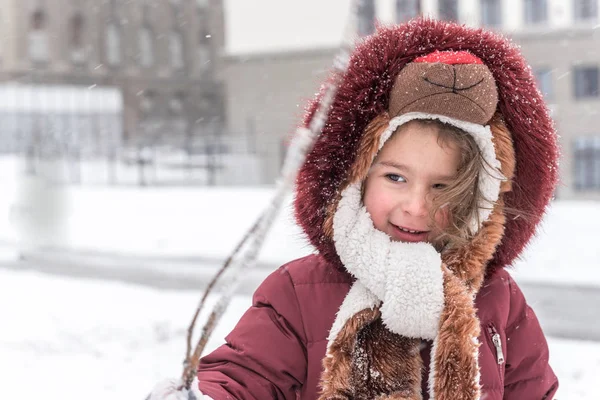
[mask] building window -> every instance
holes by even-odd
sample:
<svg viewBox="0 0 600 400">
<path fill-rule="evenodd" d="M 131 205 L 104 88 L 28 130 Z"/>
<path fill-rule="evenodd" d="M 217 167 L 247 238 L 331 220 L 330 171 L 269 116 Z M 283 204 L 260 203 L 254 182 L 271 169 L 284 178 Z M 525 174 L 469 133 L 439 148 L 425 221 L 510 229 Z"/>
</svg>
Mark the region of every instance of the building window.
<svg viewBox="0 0 600 400">
<path fill-rule="evenodd" d="M 139 34 L 139 49 L 140 53 L 139 56 L 140 64 L 144 67 L 149 67 L 153 66 L 155 61 L 154 54 L 154 44 L 152 31 L 149 27 L 145 26 L 140 29 Z"/>
<path fill-rule="evenodd" d="M 44 12 L 40 10 L 35 10 L 31 16 L 30 29 L 28 36 L 28 51 L 30 60 L 34 62 L 47 62 L 49 58 L 49 42 L 48 38 L 46 16 Z"/>
<path fill-rule="evenodd" d="M 84 20 L 82 14 L 77 14 L 72 17 L 71 21 L 70 38 L 70 44 L 71 48 L 79 48 L 83 47 Z"/>
<path fill-rule="evenodd" d="M 172 31 L 170 35 L 169 46 L 171 65 L 174 69 L 179 70 L 183 69 L 184 65 L 184 49 L 183 36 L 181 32 L 177 31 Z"/>
<path fill-rule="evenodd" d="M 596 20 L 598 17 L 598 0 L 574 0 L 574 19 L 577 21 Z"/>
<path fill-rule="evenodd" d="M 497 27 L 501 26 L 502 22 L 502 13 L 501 0 L 482 0 L 481 5 L 481 17 L 482 25 L 487 26 L 493 27 Z"/>
<path fill-rule="evenodd" d="M 548 101 L 552 100 L 553 96 L 552 72 L 550 68 L 542 67 L 538 68 L 534 68 L 533 73 L 540 91 L 546 100 Z"/>
<path fill-rule="evenodd" d="M 143 115 L 147 116 L 151 114 L 154 110 L 157 96 L 153 90 L 144 90 L 141 96 L 140 103 L 140 109 Z"/>
<path fill-rule="evenodd" d="M 71 61 L 75 64 L 82 64 L 85 60 L 84 35 L 84 17 L 80 14 L 76 14 L 71 18 L 70 27 L 70 35 L 69 40 Z"/>
<path fill-rule="evenodd" d="M 210 49 L 208 44 L 204 43 L 201 42 L 198 47 L 198 53 L 197 57 L 199 70 L 202 71 L 206 71 L 208 68 L 210 61 Z"/>
<path fill-rule="evenodd" d="M 580 191 L 589 190 L 600 190 L 600 136 L 596 137 L 584 137 L 575 139 L 574 148 L 574 157 L 575 189 Z"/>
<path fill-rule="evenodd" d="M 525 14 L 525 22 L 534 24 L 541 23 L 545 23 L 548 17 L 547 12 L 547 0 L 524 0 Z"/>
<path fill-rule="evenodd" d="M 171 9 L 173 17 L 174 17 L 175 21 L 179 18 L 182 18 L 183 16 L 184 11 L 183 7 L 182 2 L 181 0 L 170 0 Z"/>
<path fill-rule="evenodd" d="M 4 43 L 0 42 L 0 61 L 2 60 L 3 52 L 3 44 Z M 4 25 L 3 16 L 4 15 L 0 13 L 0 25 Z"/>
<path fill-rule="evenodd" d="M 211 97 L 207 94 L 203 95 L 201 95 L 197 102 L 197 107 L 199 110 L 200 114 L 204 116 L 208 116 L 212 114 L 212 108 L 213 110 L 212 103 L 213 105 L 212 97 Z"/>
<path fill-rule="evenodd" d="M 169 109 L 172 115 L 177 116 L 179 116 L 183 114 L 184 107 L 184 103 L 185 95 L 181 92 L 176 92 L 171 98 L 169 102 Z"/>
<path fill-rule="evenodd" d="M 438 10 L 439 18 L 443 20 L 452 21 L 459 21 L 458 6 L 458 0 L 439 0 L 438 6 Z"/>
<path fill-rule="evenodd" d="M 205 71 L 208 69 L 211 58 L 210 45 L 211 35 L 204 30 L 200 30 L 198 38 L 198 43 L 196 59 L 197 59 L 198 70 L 201 72 Z"/>
<path fill-rule="evenodd" d="M 579 99 L 588 98 L 597 98 L 599 95 L 599 83 L 600 73 L 598 67 L 574 67 L 574 90 L 575 98 Z"/>
<path fill-rule="evenodd" d="M 421 14 L 420 5 L 420 0 L 396 0 L 396 18 L 397 22 L 404 22 L 409 20 Z"/>
<path fill-rule="evenodd" d="M 120 27 L 114 22 L 109 22 L 106 32 L 106 44 L 106 59 L 107 63 L 111 66 L 116 66 L 120 65 L 122 60 L 121 47 L 121 34 Z"/>
<path fill-rule="evenodd" d="M 361 36 L 366 36 L 372 34 L 375 30 L 375 5 L 374 0 L 360 0 L 358 6 L 358 34 Z"/>
</svg>

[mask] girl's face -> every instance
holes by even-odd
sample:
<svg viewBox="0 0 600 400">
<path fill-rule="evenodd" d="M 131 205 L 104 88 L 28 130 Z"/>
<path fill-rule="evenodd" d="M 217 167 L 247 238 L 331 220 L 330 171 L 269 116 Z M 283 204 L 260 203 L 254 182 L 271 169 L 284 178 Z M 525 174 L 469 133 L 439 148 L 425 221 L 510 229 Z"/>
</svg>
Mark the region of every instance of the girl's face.
<svg viewBox="0 0 600 400">
<path fill-rule="evenodd" d="M 438 141 L 438 127 L 432 124 L 424 124 L 414 121 L 403 125 L 385 144 L 375 159 L 365 182 L 363 202 L 373 221 L 375 228 L 387 234 L 394 240 L 406 242 L 433 242 L 449 224 L 449 218 L 443 207 L 435 216 L 433 220 L 430 215 L 431 200 L 455 179 L 460 164 L 461 156 L 458 147 L 450 142 L 441 147 Z"/>
</svg>

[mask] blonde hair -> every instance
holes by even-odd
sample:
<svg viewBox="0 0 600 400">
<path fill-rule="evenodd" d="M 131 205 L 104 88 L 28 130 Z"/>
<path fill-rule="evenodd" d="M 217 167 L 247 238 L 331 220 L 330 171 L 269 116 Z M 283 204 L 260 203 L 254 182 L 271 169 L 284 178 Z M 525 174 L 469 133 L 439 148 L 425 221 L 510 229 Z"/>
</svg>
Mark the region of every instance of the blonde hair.
<svg viewBox="0 0 600 400">
<path fill-rule="evenodd" d="M 438 144 L 443 147 L 451 145 L 456 146 L 460 155 L 460 160 L 455 179 L 432 199 L 432 204 L 429 211 L 431 219 L 435 221 L 435 215 L 445 208 L 448 214 L 448 224 L 436 241 L 441 241 L 447 244 L 460 245 L 469 240 L 476 232 L 471 231 L 471 223 L 474 219 L 479 227 L 479 209 L 482 204 L 489 204 L 489 199 L 484 198 L 479 185 L 480 173 L 486 173 L 488 166 L 482 156 L 479 148 L 472 135 L 452 125 L 436 120 L 420 120 L 416 123 L 435 126 L 438 131 Z"/>
</svg>

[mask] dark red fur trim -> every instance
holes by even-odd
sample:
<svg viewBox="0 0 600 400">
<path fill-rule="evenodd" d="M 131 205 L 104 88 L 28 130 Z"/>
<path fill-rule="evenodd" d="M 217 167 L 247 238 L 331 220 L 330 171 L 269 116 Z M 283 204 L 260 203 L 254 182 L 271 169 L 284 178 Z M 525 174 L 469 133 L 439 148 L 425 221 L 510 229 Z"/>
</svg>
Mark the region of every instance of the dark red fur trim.
<svg viewBox="0 0 600 400">
<path fill-rule="evenodd" d="M 489 265 L 492 270 L 513 262 L 530 240 L 552 197 L 558 177 L 558 150 L 556 133 L 544 102 L 536 86 L 530 69 L 517 48 L 508 40 L 494 33 L 429 19 L 418 19 L 403 25 L 379 29 L 377 34 L 360 43 L 352 55 L 349 68 L 338 91 L 323 133 L 309 155 L 298 176 L 295 203 L 296 218 L 312 243 L 326 259 L 341 267 L 332 239 L 323 234 L 323 227 L 329 204 L 336 199 L 336 194 L 354 163 L 362 132 L 370 120 L 387 109 L 389 93 L 395 77 L 404 65 L 416 58 L 438 50 L 469 51 L 487 65 L 496 79 L 499 95 L 498 110 L 502 113 L 508 129 L 512 132 L 516 156 L 516 168 L 512 191 L 505 194 L 505 207 L 522 210 L 527 217 L 509 219 L 506 224 L 505 237 Z M 316 105 L 315 101 L 309 108 L 308 116 L 313 113 Z"/>
</svg>

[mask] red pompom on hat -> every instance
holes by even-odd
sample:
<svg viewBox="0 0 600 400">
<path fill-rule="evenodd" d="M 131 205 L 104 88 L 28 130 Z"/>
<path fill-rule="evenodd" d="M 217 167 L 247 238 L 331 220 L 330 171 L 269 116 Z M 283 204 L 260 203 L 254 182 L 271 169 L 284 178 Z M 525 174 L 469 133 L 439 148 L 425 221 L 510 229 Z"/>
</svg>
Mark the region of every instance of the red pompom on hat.
<svg viewBox="0 0 600 400">
<path fill-rule="evenodd" d="M 460 64 L 483 64 L 483 61 L 479 58 L 467 51 L 441 51 L 437 50 L 427 55 L 417 58 L 412 62 L 419 63 L 441 63 L 453 65 Z"/>
</svg>

